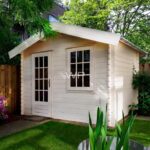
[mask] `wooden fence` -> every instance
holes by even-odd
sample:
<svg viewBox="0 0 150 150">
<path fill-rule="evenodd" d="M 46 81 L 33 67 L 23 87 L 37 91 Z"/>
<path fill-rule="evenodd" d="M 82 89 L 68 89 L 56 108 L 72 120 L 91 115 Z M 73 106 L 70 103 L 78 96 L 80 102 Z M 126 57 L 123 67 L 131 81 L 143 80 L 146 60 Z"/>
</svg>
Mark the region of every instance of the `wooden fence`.
<svg viewBox="0 0 150 150">
<path fill-rule="evenodd" d="M 20 68 L 19 66 L 7 65 L 0 65 L 0 96 L 5 96 L 7 100 L 7 102 L 8 108 L 10 112 L 16 114 L 20 114 Z"/>
<path fill-rule="evenodd" d="M 144 72 L 142 71 L 149 73 L 150 75 L 150 64 L 146 63 L 148 64 L 140 64 L 140 71 L 141 71 Z"/>
</svg>

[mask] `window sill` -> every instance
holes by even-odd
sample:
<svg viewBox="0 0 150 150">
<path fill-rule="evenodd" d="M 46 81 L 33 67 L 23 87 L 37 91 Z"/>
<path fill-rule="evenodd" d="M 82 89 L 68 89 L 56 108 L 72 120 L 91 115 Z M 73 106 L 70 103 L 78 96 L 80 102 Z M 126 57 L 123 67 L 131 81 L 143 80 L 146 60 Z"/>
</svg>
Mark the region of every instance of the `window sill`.
<svg viewBox="0 0 150 150">
<path fill-rule="evenodd" d="M 82 87 L 84 88 L 80 87 L 82 88 L 78 87 L 74 88 L 68 87 L 67 90 L 70 91 L 78 91 L 76 92 L 80 91 L 84 91 L 82 92 L 86 91 L 84 92 L 89 91 L 93 91 L 94 90 L 93 87 L 86 87 L 88 88 Z"/>
</svg>

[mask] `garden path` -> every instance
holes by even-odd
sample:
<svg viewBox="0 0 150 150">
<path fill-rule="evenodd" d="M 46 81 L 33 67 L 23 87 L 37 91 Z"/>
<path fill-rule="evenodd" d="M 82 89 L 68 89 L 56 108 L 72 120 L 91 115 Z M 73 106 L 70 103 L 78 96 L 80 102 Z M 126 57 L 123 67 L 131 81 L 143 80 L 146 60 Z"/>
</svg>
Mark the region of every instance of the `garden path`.
<svg viewBox="0 0 150 150">
<path fill-rule="evenodd" d="M 23 117 L 22 118 L 22 119 L 14 121 L 1 125 L 0 126 L 0 138 L 6 136 L 8 136 L 9 135 L 23 130 L 26 129 L 30 128 L 43 123 L 49 121 L 49 119 L 48 118 L 33 116 L 31 117 L 25 116 Z"/>
</svg>

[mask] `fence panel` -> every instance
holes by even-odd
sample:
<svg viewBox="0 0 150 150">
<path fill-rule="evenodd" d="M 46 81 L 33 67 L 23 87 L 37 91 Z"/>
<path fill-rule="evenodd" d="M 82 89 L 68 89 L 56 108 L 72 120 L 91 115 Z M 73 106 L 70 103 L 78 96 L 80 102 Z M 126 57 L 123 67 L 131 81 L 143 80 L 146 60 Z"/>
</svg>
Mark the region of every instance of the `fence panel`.
<svg viewBox="0 0 150 150">
<path fill-rule="evenodd" d="M 7 102 L 8 108 L 10 112 L 16 114 L 20 114 L 20 68 L 19 66 L 9 65 L 0 65 L 0 96 L 5 96 L 7 98 Z"/>
<path fill-rule="evenodd" d="M 140 64 L 140 71 L 142 71 L 146 72 L 150 74 L 150 64 L 146 63 L 147 64 Z"/>
</svg>

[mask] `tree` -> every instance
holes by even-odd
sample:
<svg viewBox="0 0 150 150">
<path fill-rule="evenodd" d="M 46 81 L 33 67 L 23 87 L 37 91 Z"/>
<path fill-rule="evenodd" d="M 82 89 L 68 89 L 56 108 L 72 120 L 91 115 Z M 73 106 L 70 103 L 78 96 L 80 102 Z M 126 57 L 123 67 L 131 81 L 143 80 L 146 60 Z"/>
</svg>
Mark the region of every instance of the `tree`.
<svg viewBox="0 0 150 150">
<path fill-rule="evenodd" d="M 88 0 L 84 2 L 85 1 L 77 0 L 71 0 L 70 7 L 69 11 L 68 12 L 67 10 L 61 18 L 62 21 L 68 24 L 73 24 L 80 25 L 84 27 L 95 28 L 95 29 L 108 30 L 107 21 L 110 13 L 109 6 L 109 2 L 108 4 L 107 0 L 100 1 L 96 0 Z"/>
<path fill-rule="evenodd" d="M 150 1 L 148 0 L 71 0 L 70 5 L 70 10 L 66 12 L 65 13 L 61 18 L 62 22 L 64 22 L 68 24 L 73 24 L 80 25 L 84 27 L 88 27 L 103 30 L 120 33 L 123 36 L 141 48 L 145 50 L 150 51 L 150 10 Z"/>
<path fill-rule="evenodd" d="M 148 51 L 150 51 L 150 10 L 150 1 L 148 0 L 118 0 L 120 1 L 115 0 L 114 5 L 112 11 L 110 15 L 110 19 L 111 24 L 110 26 L 113 31 L 121 33 L 122 35 L 123 36 L 140 47 L 142 49 Z"/>
<path fill-rule="evenodd" d="M 26 0 L 22 1 L 18 0 L 0 0 L 0 63 L 11 63 L 13 62 L 8 59 L 8 51 L 10 50 L 14 47 L 21 42 L 20 39 L 20 31 L 25 32 L 30 35 L 31 35 L 40 31 L 41 32 L 42 31 L 46 37 L 48 36 L 52 36 L 54 33 L 50 27 L 48 20 L 47 20 L 43 18 L 43 13 L 48 10 L 52 8 L 53 2 L 53 0 Z"/>
</svg>

